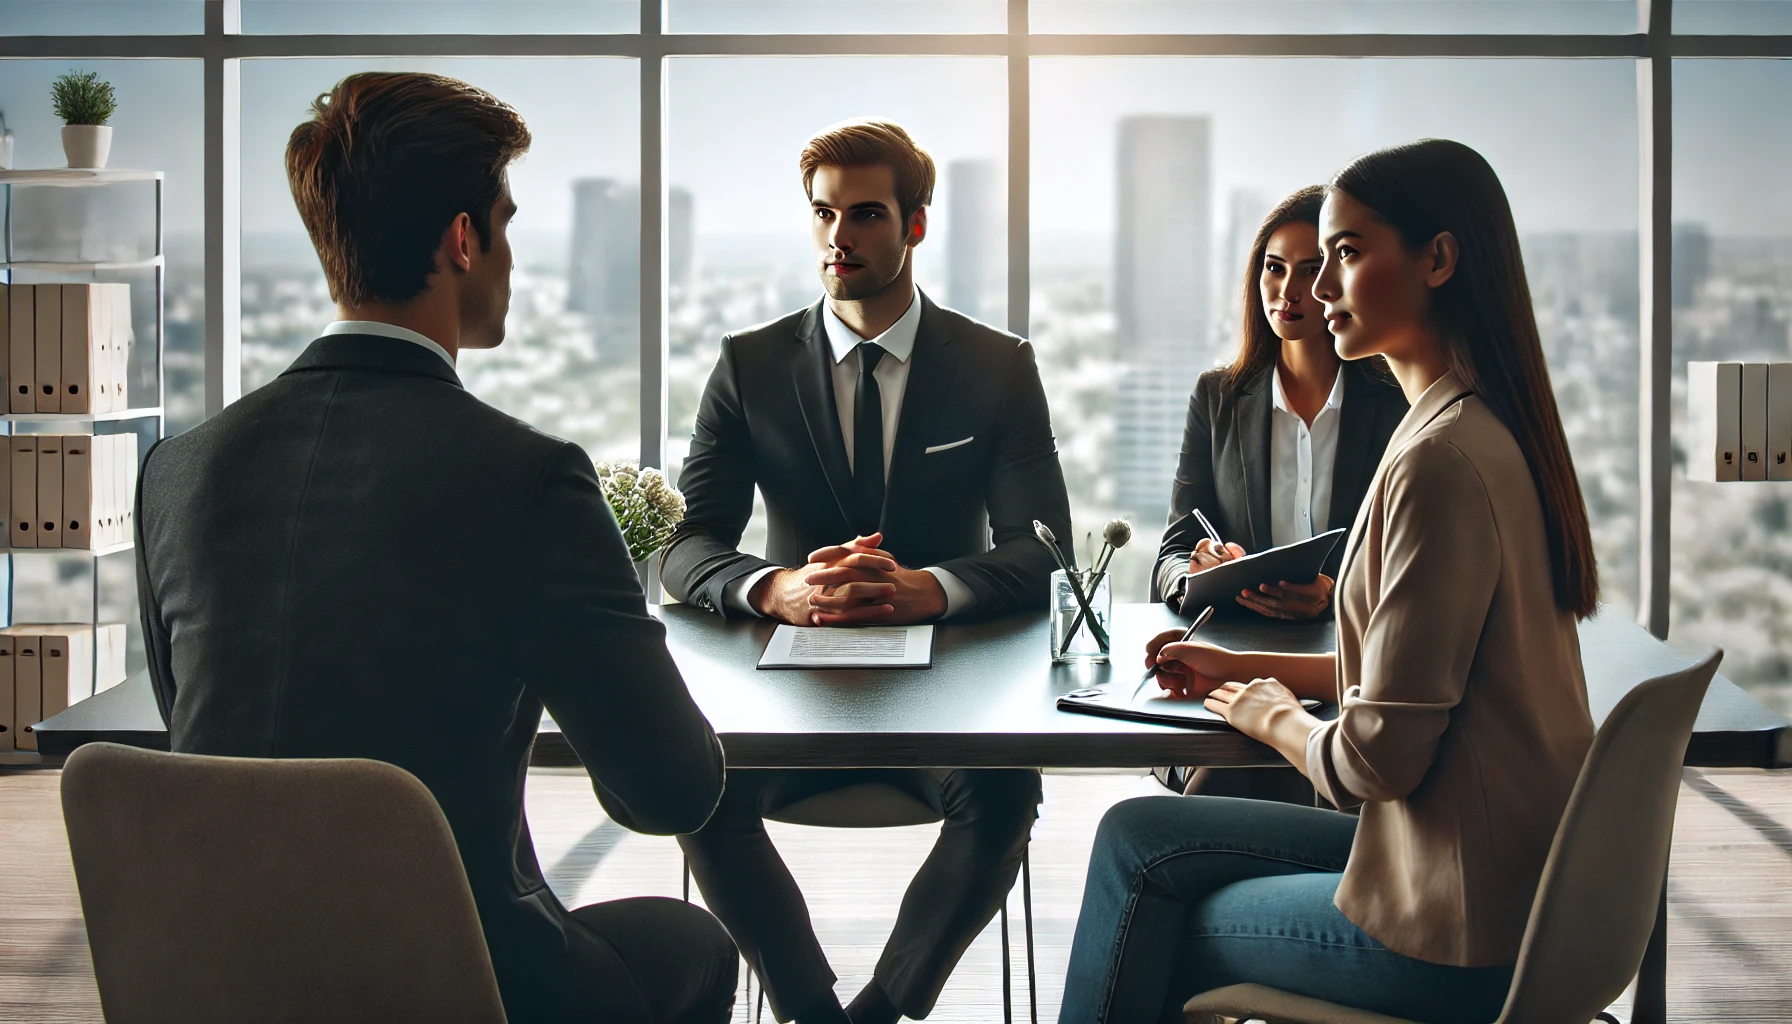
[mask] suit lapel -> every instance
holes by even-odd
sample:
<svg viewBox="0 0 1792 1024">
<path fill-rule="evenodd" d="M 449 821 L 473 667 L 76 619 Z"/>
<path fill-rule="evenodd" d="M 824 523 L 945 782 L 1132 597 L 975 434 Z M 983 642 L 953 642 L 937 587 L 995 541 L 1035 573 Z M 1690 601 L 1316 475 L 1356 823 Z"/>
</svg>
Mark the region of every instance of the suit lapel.
<svg viewBox="0 0 1792 1024">
<path fill-rule="evenodd" d="M 933 428 L 955 375 L 958 355 L 951 345 L 951 337 L 938 308 L 921 293 L 922 311 L 897 427 L 882 520 L 888 523 L 892 500 L 912 481 L 920 478 L 926 442 L 934 437 Z"/>
<path fill-rule="evenodd" d="M 1340 570 L 1340 578 L 1348 574 L 1363 538 L 1363 526 L 1373 502 L 1373 489 L 1378 486 L 1381 473 L 1390 460 L 1430 422 L 1472 391 L 1463 387 L 1453 374 L 1447 374 L 1436 382 L 1421 396 L 1419 401 L 1407 410 L 1389 441 L 1383 456 L 1378 463 L 1363 502 L 1347 538 L 1347 546 Z"/>
<path fill-rule="evenodd" d="M 1252 550 L 1263 550 L 1271 545 L 1270 493 L 1271 397 L 1269 379 L 1265 377 L 1258 381 L 1255 391 L 1242 389 L 1234 406 L 1234 432 L 1243 464 L 1247 515 Z"/>
<path fill-rule="evenodd" d="M 851 512 L 853 501 L 851 468 L 844 445 L 831 373 L 832 355 L 821 323 L 820 304 L 816 303 L 803 318 L 796 333 L 791 363 L 793 382 L 806 426 L 830 488 L 845 521 L 851 523 L 855 519 Z"/>
</svg>

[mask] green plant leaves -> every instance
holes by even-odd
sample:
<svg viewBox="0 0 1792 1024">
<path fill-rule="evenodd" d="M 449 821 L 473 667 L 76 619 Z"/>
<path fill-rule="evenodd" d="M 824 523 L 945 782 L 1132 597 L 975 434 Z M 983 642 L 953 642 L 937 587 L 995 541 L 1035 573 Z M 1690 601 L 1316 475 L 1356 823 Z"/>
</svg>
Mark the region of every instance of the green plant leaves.
<svg viewBox="0 0 1792 1024">
<path fill-rule="evenodd" d="M 54 113 L 68 125 L 105 125 L 117 108 L 117 101 L 114 87 L 108 82 L 100 80 L 96 72 L 79 72 L 71 71 L 53 80 L 51 97 Z"/>
</svg>

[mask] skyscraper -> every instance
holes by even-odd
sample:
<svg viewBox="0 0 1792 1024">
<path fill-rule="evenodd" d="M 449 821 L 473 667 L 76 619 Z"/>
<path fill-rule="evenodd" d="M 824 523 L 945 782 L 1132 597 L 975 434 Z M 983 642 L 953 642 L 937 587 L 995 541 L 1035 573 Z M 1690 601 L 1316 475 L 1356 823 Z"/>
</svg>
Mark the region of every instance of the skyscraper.
<svg viewBox="0 0 1792 1024">
<path fill-rule="evenodd" d="M 605 177 L 573 181 L 574 203 L 567 303 L 568 311 L 587 313 L 596 327 L 600 355 L 630 360 L 638 353 L 640 270 L 640 189 Z M 667 255 L 669 282 L 672 288 L 689 287 L 694 274 L 693 199 L 688 189 L 673 187 L 668 189 Z"/>
<path fill-rule="evenodd" d="M 1673 225 L 1672 236 L 1671 294 L 1672 308 L 1689 309 L 1695 305 L 1700 290 L 1710 274 L 1711 260 L 1711 236 L 1705 224 L 1698 222 L 1685 222 Z"/>
<path fill-rule="evenodd" d="M 1000 163 L 989 159 L 966 159 L 949 162 L 946 177 L 948 198 L 947 239 L 947 305 L 978 320 L 999 325 L 1005 323 L 1006 274 L 1004 220 L 1002 213 L 1003 186 Z"/>
<path fill-rule="evenodd" d="M 1122 512 L 1147 521 L 1166 514 L 1190 392 L 1201 371 L 1215 362 L 1210 340 L 1211 180 L 1209 119 L 1197 116 L 1132 116 L 1120 121 L 1118 136 L 1118 207 L 1115 270 L 1116 356 L 1121 369 L 1116 398 L 1116 504 Z"/>
</svg>

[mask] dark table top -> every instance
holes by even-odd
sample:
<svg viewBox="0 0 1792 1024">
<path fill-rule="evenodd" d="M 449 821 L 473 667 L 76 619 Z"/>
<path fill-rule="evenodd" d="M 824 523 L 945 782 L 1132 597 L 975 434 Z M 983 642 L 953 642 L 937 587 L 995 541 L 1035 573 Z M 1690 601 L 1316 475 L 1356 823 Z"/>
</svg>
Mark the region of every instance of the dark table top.
<svg viewBox="0 0 1792 1024">
<path fill-rule="evenodd" d="M 758 670 L 754 667 L 774 625 L 765 621 L 725 621 L 689 606 L 671 605 L 661 609 L 670 647 L 693 694 L 725 744 L 729 764 L 738 767 L 1150 767 L 1164 764 L 1261 765 L 1282 763 L 1272 750 L 1226 729 L 1194 730 L 1059 712 L 1054 698 L 1072 689 L 1140 678 L 1145 639 L 1182 621 L 1158 605 L 1116 605 L 1114 631 L 1117 665 L 1052 666 L 1047 655 L 1047 625 L 1043 613 L 937 627 L 933 668 L 925 670 Z M 1721 676 L 1712 682 L 1686 756 L 1691 765 L 1772 767 L 1792 763 L 1792 727 Z M 1581 624 L 1582 651 L 1594 721 L 1601 721 L 1633 685 L 1693 662 L 1614 611 Z M 144 674 L 43 722 L 37 731 L 42 750 L 53 757 L 96 738 L 166 749 L 167 738 Z M 1203 639 L 1237 649 L 1324 652 L 1334 647 L 1331 623 L 1285 624 L 1250 618 L 1221 618 L 1203 628 Z M 536 764 L 578 764 L 559 733 L 547 722 L 535 747 Z"/>
</svg>

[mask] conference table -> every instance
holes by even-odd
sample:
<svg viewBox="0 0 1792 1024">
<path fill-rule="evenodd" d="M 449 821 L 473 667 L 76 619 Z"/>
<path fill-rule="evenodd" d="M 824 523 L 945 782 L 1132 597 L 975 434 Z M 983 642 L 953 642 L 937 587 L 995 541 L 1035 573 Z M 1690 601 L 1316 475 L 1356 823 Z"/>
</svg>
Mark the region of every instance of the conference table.
<svg viewBox="0 0 1792 1024">
<path fill-rule="evenodd" d="M 1161 765 L 1268 766 L 1284 763 L 1274 751 L 1227 728 L 1191 729 L 1061 712 L 1054 699 L 1072 690 L 1115 683 L 1131 686 L 1141 677 L 1146 639 L 1185 623 L 1162 605 L 1125 604 L 1114 607 L 1112 665 L 1051 665 L 1048 655 L 1048 624 L 1044 612 L 937 625 L 931 668 L 895 670 L 758 670 L 755 666 L 774 626 L 763 620 L 725 620 L 690 606 L 673 604 L 655 610 L 667 628 L 667 643 L 691 691 L 720 738 L 730 766 L 813 768 L 924 767 L 1148 768 Z M 1766 709 L 1721 674 L 1711 683 L 1685 757 L 1688 766 L 1772 768 L 1792 765 L 1792 723 Z M 1694 662 L 1608 607 L 1579 628 L 1589 699 L 1596 724 L 1637 684 Z M 145 674 L 141 674 L 44 722 L 36 730 L 41 751 L 53 761 L 86 741 L 105 740 L 168 749 L 168 739 Z M 1219 616 L 1203 628 L 1199 638 L 1231 648 L 1319 654 L 1335 649 L 1331 622 L 1280 623 L 1249 616 Z M 1639 981 L 1633 1022 L 1665 1022 L 1665 896 Z M 577 765 L 579 760 L 550 721 L 544 721 L 531 758 L 536 765 Z M 627 680 L 606 681 L 626 700 Z"/>
</svg>

